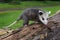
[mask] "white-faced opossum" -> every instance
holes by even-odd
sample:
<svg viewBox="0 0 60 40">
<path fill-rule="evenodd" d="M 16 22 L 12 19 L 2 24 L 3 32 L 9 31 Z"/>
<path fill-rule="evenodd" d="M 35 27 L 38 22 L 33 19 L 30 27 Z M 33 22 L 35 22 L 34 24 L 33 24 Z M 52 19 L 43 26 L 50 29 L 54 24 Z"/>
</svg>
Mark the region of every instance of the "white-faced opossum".
<svg viewBox="0 0 60 40">
<path fill-rule="evenodd" d="M 51 11 L 47 12 L 41 9 L 31 8 L 27 9 L 20 15 L 22 16 L 18 16 L 20 17 L 14 22 L 7 27 L 9 27 L 16 23 L 17 22 L 22 19 L 23 21 L 23 26 L 24 26 L 28 25 L 29 21 L 30 20 L 39 22 L 45 24 L 43 25 L 47 25 L 48 21 L 49 15 L 51 12 L 49 12 Z"/>
</svg>

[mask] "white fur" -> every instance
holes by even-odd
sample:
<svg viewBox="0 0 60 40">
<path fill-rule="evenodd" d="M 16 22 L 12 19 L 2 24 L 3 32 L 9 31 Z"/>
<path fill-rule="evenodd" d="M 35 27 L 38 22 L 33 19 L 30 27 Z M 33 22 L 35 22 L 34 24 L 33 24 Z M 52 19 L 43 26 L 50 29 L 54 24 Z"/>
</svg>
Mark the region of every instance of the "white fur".
<svg viewBox="0 0 60 40">
<path fill-rule="evenodd" d="M 46 25 L 47 25 L 48 21 L 47 19 L 49 18 L 49 13 L 50 15 L 51 11 L 47 12 L 42 14 L 44 15 L 39 15 L 39 18 L 42 23 Z M 42 16 L 44 19 L 45 20 L 42 20 Z"/>
<path fill-rule="evenodd" d="M 46 16 L 42 15 L 41 17 L 39 14 L 39 18 L 42 23 L 46 25 L 47 25 L 48 21 Z M 42 16 L 44 19 L 45 20 L 42 20 Z"/>
<path fill-rule="evenodd" d="M 43 12 L 41 11 L 39 10 L 39 12 Z"/>
</svg>

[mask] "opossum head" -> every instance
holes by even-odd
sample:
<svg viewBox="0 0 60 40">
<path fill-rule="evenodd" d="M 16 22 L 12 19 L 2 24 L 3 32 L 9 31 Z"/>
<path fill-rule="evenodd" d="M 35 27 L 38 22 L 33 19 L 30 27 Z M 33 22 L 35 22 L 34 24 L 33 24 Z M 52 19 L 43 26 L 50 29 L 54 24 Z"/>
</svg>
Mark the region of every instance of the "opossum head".
<svg viewBox="0 0 60 40">
<path fill-rule="evenodd" d="M 51 12 L 52 11 L 46 12 L 44 12 L 39 10 L 38 16 L 40 21 L 44 24 L 47 25 L 48 21 L 49 15 Z"/>
</svg>

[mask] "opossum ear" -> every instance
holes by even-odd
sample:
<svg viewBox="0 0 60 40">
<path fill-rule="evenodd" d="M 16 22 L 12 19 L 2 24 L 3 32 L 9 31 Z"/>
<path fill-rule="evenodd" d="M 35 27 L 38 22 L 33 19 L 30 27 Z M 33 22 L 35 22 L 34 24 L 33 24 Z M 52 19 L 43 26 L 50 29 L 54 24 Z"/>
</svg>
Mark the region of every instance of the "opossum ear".
<svg viewBox="0 0 60 40">
<path fill-rule="evenodd" d="M 48 14 L 51 14 L 51 11 L 49 11 Z"/>
<path fill-rule="evenodd" d="M 39 11 L 39 14 L 42 15 L 43 14 L 42 11 Z"/>
</svg>

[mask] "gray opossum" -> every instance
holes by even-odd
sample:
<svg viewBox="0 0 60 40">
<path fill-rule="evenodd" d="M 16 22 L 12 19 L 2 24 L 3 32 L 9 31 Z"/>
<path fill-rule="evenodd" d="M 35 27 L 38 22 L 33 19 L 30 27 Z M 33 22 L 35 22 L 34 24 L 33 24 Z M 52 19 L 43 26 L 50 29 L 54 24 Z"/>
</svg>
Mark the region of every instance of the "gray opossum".
<svg viewBox="0 0 60 40">
<path fill-rule="evenodd" d="M 28 25 L 29 21 L 30 20 L 43 23 L 45 25 L 47 25 L 48 21 L 49 15 L 51 12 L 49 12 L 51 11 L 47 12 L 41 9 L 33 8 L 29 8 L 25 10 L 21 15 L 22 16 L 18 16 L 20 17 L 14 22 L 7 27 L 9 27 L 16 23 L 17 22 L 22 19 L 23 21 L 23 26 Z"/>
</svg>

